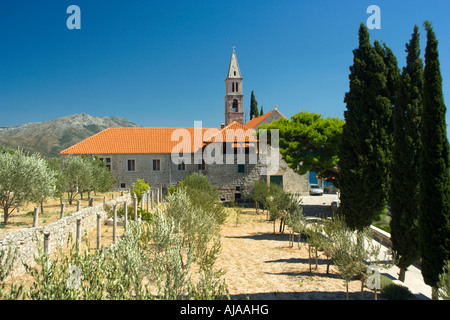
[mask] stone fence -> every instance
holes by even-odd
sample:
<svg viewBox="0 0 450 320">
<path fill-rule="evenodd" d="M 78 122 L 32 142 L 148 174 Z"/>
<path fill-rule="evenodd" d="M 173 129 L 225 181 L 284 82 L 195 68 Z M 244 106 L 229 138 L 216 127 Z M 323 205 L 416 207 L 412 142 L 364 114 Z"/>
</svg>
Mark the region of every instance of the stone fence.
<svg viewBox="0 0 450 320">
<path fill-rule="evenodd" d="M 84 235 L 85 231 L 89 233 L 97 228 L 98 219 L 100 219 L 100 223 L 104 224 L 111 213 L 105 211 L 104 203 L 111 208 L 115 205 L 119 208 L 127 201 L 127 205 L 134 202 L 129 193 L 98 205 L 85 208 L 78 211 L 69 216 L 63 217 L 57 221 L 47 225 L 21 229 L 16 232 L 10 234 L 0 241 L 0 250 L 6 249 L 10 245 L 18 250 L 14 268 L 14 274 L 16 276 L 25 272 L 25 268 L 22 264 L 23 261 L 29 264 L 34 264 L 34 256 L 38 251 L 38 244 L 43 248 L 44 234 L 50 234 L 48 243 L 49 249 L 48 254 L 56 253 L 60 248 L 64 249 L 68 247 L 70 243 L 70 236 L 75 242 L 77 229 L 77 220 L 81 218 L 81 231 Z M 98 214 L 100 218 L 96 218 Z"/>
</svg>

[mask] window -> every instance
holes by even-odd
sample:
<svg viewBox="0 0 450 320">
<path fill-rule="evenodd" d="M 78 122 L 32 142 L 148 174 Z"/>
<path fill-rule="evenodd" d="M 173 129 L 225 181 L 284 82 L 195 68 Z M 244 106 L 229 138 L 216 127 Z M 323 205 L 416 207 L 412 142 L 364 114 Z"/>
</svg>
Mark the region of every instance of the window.
<svg viewBox="0 0 450 320">
<path fill-rule="evenodd" d="M 238 167 L 238 173 L 245 173 L 245 165 L 243 164 L 239 164 Z"/>
<path fill-rule="evenodd" d="M 111 170 L 111 158 L 99 158 L 99 160 L 104 162 L 106 167 L 110 170 Z"/>
<path fill-rule="evenodd" d="M 160 171 L 160 159 L 153 159 L 153 171 Z"/>
<path fill-rule="evenodd" d="M 120 186 L 120 188 L 126 188 L 126 183 L 121 183 Z"/>
<path fill-rule="evenodd" d="M 178 166 L 178 171 L 185 171 L 185 165 L 184 161 L 183 161 L 179 163 Z"/>
<path fill-rule="evenodd" d="M 236 99 L 234 99 L 232 105 L 232 110 L 233 112 L 237 112 L 238 110 L 238 100 Z"/>
<path fill-rule="evenodd" d="M 236 76 L 236 71 L 234 71 L 234 76 Z"/>
<path fill-rule="evenodd" d="M 127 162 L 127 171 L 132 172 L 136 171 L 135 160 L 136 159 L 128 159 Z"/>
<path fill-rule="evenodd" d="M 238 87 L 238 83 L 236 83 L 235 89 L 236 87 L 236 92 L 240 91 L 239 90 Z"/>
<path fill-rule="evenodd" d="M 240 186 L 236 186 L 236 191 L 239 192 L 240 192 Z"/>
<path fill-rule="evenodd" d="M 235 84 L 236 83 L 232 82 L 232 92 L 236 91 L 235 90 Z"/>
</svg>

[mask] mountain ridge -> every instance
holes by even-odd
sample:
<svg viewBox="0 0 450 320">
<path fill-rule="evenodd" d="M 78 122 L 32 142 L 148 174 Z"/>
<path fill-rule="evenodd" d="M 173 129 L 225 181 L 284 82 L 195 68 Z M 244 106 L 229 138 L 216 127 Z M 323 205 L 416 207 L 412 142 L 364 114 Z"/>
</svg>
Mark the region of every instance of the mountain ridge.
<svg viewBox="0 0 450 320">
<path fill-rule="evenodd" d="M 99 117 L 89 115 L 85 113 L 81 113 L 41 122 L 33 122 L 11 127 L 0 127 L 0 147 L 3 146 L 11 148 L 15 148 L 20 147 L 27 151 L 40 153 L 44 156 L 49 157 L 59 156 L 59 152 L 109 127 L 138 127 L 140 126 L 122 117 L 109 116 Z"/>
</svg>

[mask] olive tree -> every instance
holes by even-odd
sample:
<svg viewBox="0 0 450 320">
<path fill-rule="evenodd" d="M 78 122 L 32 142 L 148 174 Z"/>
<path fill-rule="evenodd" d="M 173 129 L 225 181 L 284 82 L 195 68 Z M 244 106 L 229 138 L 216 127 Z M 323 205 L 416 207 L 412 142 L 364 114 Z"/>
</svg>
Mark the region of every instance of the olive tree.
<svg viewBox="0 0 450 320">
<path fill-rule="evenodd" d="M 66 190 L 68 197 L 68 201 L 71 206 L 75 197 L 80 193 L 86 190 L 88 190 L 92 180 L 92 173 L 87 163 L 83 158 L 74 156 L 69 157 L 64 159 L 62 163 L 62 170 L 63 174 L 66 178 Z"/>
<path fill-rule="evenodd" d="M 30 155 L 19 149 L 11 153 L 8 152 L 0 153 L 0 205 L 3 210 L 3 219 L 5 226 L 8 222 L 8 220 L 12 213 L 17 210 L 19 206 L 27 202 L 40 200 L 51 194 L 54 189 L 55 178 L 53 172 L 49 169 L 45 160 L 38 154 L 34 154 Z"/>
</svg>

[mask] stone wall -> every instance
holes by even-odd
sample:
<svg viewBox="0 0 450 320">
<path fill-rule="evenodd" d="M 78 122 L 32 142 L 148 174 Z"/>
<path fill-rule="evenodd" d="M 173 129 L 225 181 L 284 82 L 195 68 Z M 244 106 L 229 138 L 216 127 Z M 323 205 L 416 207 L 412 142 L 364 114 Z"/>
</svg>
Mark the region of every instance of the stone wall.
<svg viewBox="0 0 450 320">
<path fill-rule="evenodd" d="M 81 218 L 81 235 L 83 236 L 85 231 L 88 232 L 95 230 L 97 226 L 97 214 L 101 215 L 102 225 L 111 213 L 105 211 L 104 203 L 83 209 L 69 216 L 64 217 L 53 223 L 47 225 L 17 230 L 17 232 L 11 233 L 4 238 L 0 240 L 0 250 L 7 248 L 11 244 L 13 248 L 17 247 L 18 253 L 14 270 L 16 275 L 26 272 L 21 262 L 24 261 L 30 264 L 34 264 L 34 256 L 38 251 L 38 244 L 43 248 L 43 243 L 44 233 L 50 232 L 49 243 L 49 253 L 52 254 L 57 252 L 61 248 L 67 248 L 71 236 L 74 241 L 76 236 L 77 219 Z M 111 208 L 113 205 L 122 206 L 125 200 L 129 205 L 133 201 L 128 193 L 105 203 Z"/>
<path fill-rule="evenodd" d="M 265 175 L 261 174 L 263 167 L 262 163 L 254 164 L 249 163 L 249 156 L 245 154 L 245 164 L 244 172 L 240 172 L 237 158 L 239 157 L 235 154 L 233 164 L 226 164 L 226 156 L 222 154 L 223 158 L 223 164 L 206 164 L 204 168 L 201 172 L 207 176 L 211 184 L 217 187 L 222 200 L 228 202 L 235 200 L 235 197 L 247 198 L 255 182 L 260 179 L 264 179 L 270 182 L 270 175 L 283 175 L 283 186 L 286 191 L 296 194 L 309 194 L 309 175 L 299 175 L 287 166 L 281 155 L 279 155 L 279 170 Z M 119 190 L 130 190 L 137 179 L 144 179 L 150 186 L 154 190 L 161 188 L 164 195 L 170 186 L 176 186 L 179 181 L 183 180 L 185 176 L 199 171 L 199 164 L 194 164 L 194 160 L 192 154 L 190 164 L 186 164 L 184 170 L 179 170 L 178 165 L 173 163 L 170 154 L 116 154 L 114 155 L 101 155 L 101 157 L 106 157 L 111 159 L 111 167 L 113 175 L 117 181 L 117 185 L 115 187 Z M 127 164 L 128 160 L 135 160 L 135 171 L 127 171 Z M 153 171 L 153 160 L 160 159 L 160 171 Z"/>
</svg>

